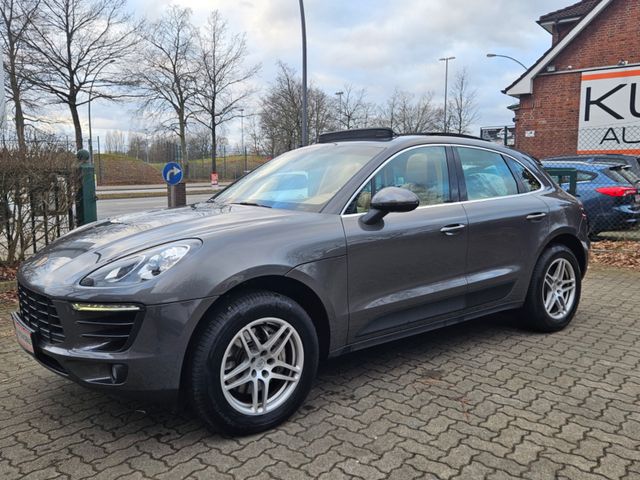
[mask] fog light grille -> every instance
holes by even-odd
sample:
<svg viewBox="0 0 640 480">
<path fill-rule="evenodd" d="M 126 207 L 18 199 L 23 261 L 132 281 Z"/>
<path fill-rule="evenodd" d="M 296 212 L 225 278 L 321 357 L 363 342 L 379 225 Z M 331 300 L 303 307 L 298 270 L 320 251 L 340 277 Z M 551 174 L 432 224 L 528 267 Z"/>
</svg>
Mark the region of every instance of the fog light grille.
<svg viewBox="0 0 640 480">
<path fill-rule="evenodd" d="M 136 324 L 137 315 L 141 313 L 139 309 L 138 311 L 85 311 L 79 312 L 76 320 L 79 336 L 85 340 L 90 349 L 102 351 L 116 351 L 121 350 L 126 347 Z"/>
</svg>

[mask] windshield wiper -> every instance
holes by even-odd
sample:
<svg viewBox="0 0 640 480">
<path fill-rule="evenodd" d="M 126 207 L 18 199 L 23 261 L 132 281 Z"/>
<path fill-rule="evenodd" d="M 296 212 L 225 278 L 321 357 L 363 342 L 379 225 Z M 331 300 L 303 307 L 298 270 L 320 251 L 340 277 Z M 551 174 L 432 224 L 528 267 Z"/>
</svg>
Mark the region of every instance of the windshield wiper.
<svg viewBox="0 0 640 480">
<path fill-rule="evenodd" d="M 266 208 L 272 208 L 271 206 L 257 203 L 253 202 L 233 202 L 230 204 L 239 205 L 250 206 L 254 206 Z"/>
</svg>

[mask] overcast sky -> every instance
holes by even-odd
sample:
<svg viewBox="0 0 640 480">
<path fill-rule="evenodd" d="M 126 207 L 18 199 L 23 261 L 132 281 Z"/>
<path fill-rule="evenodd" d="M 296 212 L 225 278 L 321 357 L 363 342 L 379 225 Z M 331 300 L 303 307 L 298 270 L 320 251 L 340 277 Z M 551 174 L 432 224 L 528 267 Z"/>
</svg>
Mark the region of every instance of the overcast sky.
<svg viewBox="0 0 640 480">
<path fill-rule="evenodd" d="M 329 94 L 341 90 L 347 82 L 357 88 L 367 88 L 369 101 L 381 103 L 398 87 L 418 95 L 433 91 L 435 102 L 442 103 L 444 87 L 444 64 L 437 59 L 444 56 L 457 57 L 449 66 L 452 77 L 460 69 L 467 66 L 472 86 L 477 89 L 480 119 L 474 129 L 484 126 L 511 124 L 513 114 L 505 108 L 516 101 L 500 92 L 523 72 L 522 67 L 506 58 L 486 58 L 486 53 L 493 52 L 514 57 L 529 66 L 550 46 L 551 36 L 535 22 L 541 15 L 573 3 L 566 0 L 305 0 L 308 42 L 309 80 Z M 193 9 L 195 23 L 204 22 L 211 9 L 218 9 L 228 21 L 232 32 L 246 32 L 250 63 L 261 63 L 263 68 L 257 81 L 264 91 L 275 75 L 277 61 L 281 60 L 300 71 L 300 20 L 297 0 L 130 0 L 130 5 L 137 15 L 144 15 L 151 19 L 157 18 L 168 5 L 176 3 Z M 108 129 L 140 130 L 143 126 L 129 107 L 99 101 L 93 106 L 94 135 L 104 136 Z M 239 140 L 239 123 L 227 126 L 232 145 Z"/>
</svg>

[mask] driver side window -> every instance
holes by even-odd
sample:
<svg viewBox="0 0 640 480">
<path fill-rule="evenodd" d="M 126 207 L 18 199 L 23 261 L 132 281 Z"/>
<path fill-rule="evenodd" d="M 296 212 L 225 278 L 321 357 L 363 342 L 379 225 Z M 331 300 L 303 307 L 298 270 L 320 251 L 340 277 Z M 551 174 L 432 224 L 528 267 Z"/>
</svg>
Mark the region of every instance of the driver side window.
<svg viewBox="0 0 640 480">
<path fill-rule="evenodd" d="M 450 201 L 449 179 L 445 148 L 440 146 L 428 146 L 408 150 L 399 154 L 385 165 L 360 191 L 345 213 L 363 213 L 369 211 L 372 197 L 381 189 L 392 186 L 408 189 L 417 195 L 420 201 L 420 206 L 442 204 Z"/>
</svg>

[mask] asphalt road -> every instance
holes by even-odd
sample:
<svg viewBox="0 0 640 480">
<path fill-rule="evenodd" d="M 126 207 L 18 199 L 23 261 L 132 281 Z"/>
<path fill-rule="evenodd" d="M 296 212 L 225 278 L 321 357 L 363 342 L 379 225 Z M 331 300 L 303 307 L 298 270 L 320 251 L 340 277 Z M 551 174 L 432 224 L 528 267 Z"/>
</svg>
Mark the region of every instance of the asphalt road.
<svg viewBox="0 0 640 480">
<path fill-rule="evenodd" d="M 156 197 L 121 199 L 99 200 L 97 203 L 97 209 L 98 219 L 100 219 L 147 210 L 167 207 L 167 197 Z M 204 201 L 210 198 L 213 194 L 201 194 L 197 195 L 187 195 L 187 203 L 194 203 Z"/>
</svg>

